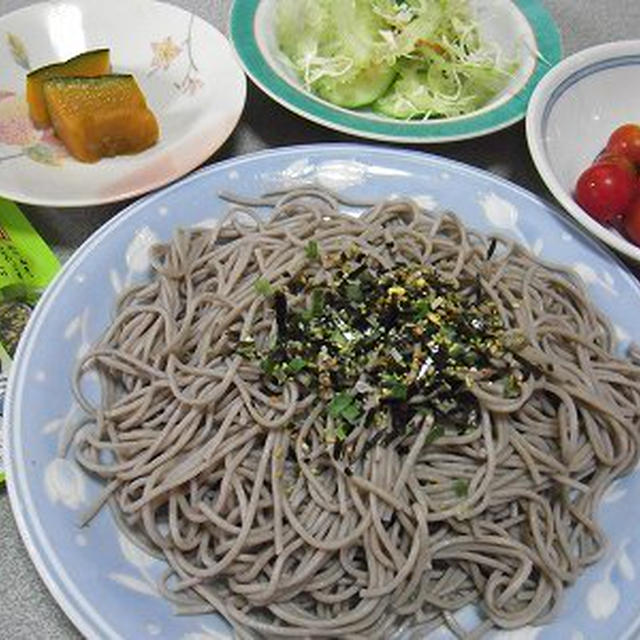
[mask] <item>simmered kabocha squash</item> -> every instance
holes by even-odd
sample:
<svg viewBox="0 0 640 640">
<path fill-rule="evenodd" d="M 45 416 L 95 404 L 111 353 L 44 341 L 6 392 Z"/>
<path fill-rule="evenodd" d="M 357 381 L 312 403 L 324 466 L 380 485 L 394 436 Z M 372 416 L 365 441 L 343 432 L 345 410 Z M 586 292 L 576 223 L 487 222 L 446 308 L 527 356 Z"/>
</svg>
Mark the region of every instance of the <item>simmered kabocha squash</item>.
<svg viewBox="0 0 640 640">
<path fill-rule="evenodd" d="M 90 78 L 54 78 L 44 83 L 44 94 L 46 103 L 56 134 L 75 158 L 85 162 L 97 162 L 101 157 L 138 153 L 155 144 L 158 140 L 159 130 L 157 120 L 147 105 L 145 99 L 133 75 L 113 75 Z"/>
<path fill-rule="evenodd" d="M 109 49 L 97 49 L 83 53 L 64 62 L 44 66 L 29 73 L 26 79 L 26 93 L 30 116 L 36 128 L 45 128 L 51 126 L 50 119 L 43 95 L 43 86 L 46 81 L 53 78 L 74 76 L 79 77 L 92 77 L 104 75 L 110 73 L 111 69 Z"/>
</svg>

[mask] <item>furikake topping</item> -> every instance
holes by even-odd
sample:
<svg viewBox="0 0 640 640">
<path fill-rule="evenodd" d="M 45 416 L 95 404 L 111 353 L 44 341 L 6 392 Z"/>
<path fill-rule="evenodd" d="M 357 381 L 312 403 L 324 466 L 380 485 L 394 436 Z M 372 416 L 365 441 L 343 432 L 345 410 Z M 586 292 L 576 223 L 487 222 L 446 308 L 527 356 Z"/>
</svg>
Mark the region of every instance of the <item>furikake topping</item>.
<svg viewBox="0 0 640 640">
<path fill-rule="evenodd" d="M 0 303 L 0 341 L 9 356 L 13 357 L 22 333 L 23 332 L 30 317 L 32 310 L 28 304 L 18 301 L 8 301 Z"/>
<path fill-rule="evenodd" d="M 316 243 L 309 243 L 305 252 L 310 263 L 321 260 L 331 277 L 317 278 L 317 269 L 304 271 L 291 279 L 285 287 L 274 290 L 263 281 L 257 281 L 256 290 L 269 298 L 275 312 L 277 334 L 269 348 L 259 349 L 251 341 L 243 343 L 239 351 L 246 358 L 259 360 L 263 372 L 272 383 L 281 384 L 292 378 L 324 400 L 333 428 L 327 435 L 327 442 L 341 443 L 357 425 L 372 429 L 371 443 L 387 444 L 397 438 L 410 435 L 426 416 L 431 416 L 434 424 L 428 438 L 430 442 L 452 429 L 460 434 L 479 425 L 480 409 L 471 387 L 478 382 L 500 382 L 505 398 L 519 393 L 522 377 L 520 369 L 505 364 L 505 330 L 497 308 L 490 298 L 473 292 L 478 283 L 474 280 L 465 283 L 441 274 L 430 265 L 404 264 L 386 268 L 354 249 L 336 255 L 320 256 Z"/>
</svg>

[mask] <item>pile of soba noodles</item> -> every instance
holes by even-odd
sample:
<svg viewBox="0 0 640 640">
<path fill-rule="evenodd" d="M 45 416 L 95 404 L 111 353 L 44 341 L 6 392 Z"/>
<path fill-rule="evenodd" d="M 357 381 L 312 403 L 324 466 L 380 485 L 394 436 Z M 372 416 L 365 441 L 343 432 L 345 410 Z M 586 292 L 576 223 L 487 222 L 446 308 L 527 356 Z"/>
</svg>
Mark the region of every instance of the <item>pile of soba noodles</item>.
<svg viewBox="0 0 640 640">
<path fill-rule="evenodd" d="M 334 195 L 311 188 L 232 205 L 217 228 L 178 231 L 171 243 L 152 249 L 153 279 L 122 294 L 111 326 L 78 366 L 74 390 L 91 420 L 76 436 L 75 454 L 84 469 L 105 481 L 105 497 L 119 526 L 130 538 L 168 563 L 159 588 L 180 613 L 219 612 L 242 638 L 385 638 L 409 628 L 418 638 L 445 622 L 459 637 L 476 638 L 495 627 L 509 629 L 549 621 L 560 609 L 563 590 L 603 554 L 605 539 L 594 516 L 604 490 L 638 461 L 640 371 L 633 358 L 617 358 L 611 329 L 572 274 L 545 264 L 518 244 L 472 232 L 452 214 L 426 212 L 412 201 L 395 199 L 372 206 L 356 218 Z M 96 407 L 82 394 L 83 378 L 90 372 L 100 377 L 101 399 Z M 467 605 L 476 605 L 483 623 L 464 630 L 453 614 Z"/>
</svg>

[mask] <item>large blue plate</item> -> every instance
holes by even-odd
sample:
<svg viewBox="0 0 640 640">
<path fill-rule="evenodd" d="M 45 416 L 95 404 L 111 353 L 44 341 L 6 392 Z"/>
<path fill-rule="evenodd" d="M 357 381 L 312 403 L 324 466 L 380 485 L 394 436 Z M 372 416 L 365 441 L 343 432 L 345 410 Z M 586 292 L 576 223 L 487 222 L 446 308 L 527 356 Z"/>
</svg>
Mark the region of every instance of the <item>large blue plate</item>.
<svg viewBox="0 0 640 640">
<path fill-rule="evenodd" d="M 21 534 L 36 566 L 57 601 L 81 631 L 90 638 L 164 638 L 195 640 L 230 638 L 228 627 L 217 616 L 175 617 L 153 584 L 162 567 L 118 536 L 110 514 L 103 511 L 85 530 L 77 527 L 78 515 L 100 488 L 81 473 L 72 461 L 57 457 L 66 426 L 76 418 L 70 387 L 71 370 L 78 355 L 101 333 L 110 319 L 117 291 L 133 281 L 147 277 L 146 249 L 155 239 L 168 240 L 177 226 L 212 224 L 226 207 L 215 195 L 222 189 L 251 194 L 312 180 L 359 198 L 376 199 L 398 194 L 413 196 L 425 205 L 455 210 L 469 225 L 482 231 L 498 230 L 521 241 L 546 259 L 573 267 L 584 278 L 594 301 L 609 315 L 624 346 L 630 339 L 640 341 L 640 286 L 615 258 L 537 197 L 505 181 L 478 170 L 437 157 L 358 145 L 322 145 L 270 151 L 217 164 L 129 207 L 92 236 L 69 261 L 36 310 L 20 346 L 8 395 L 7 414 L 8 476 L 11 501 Z M 640 476 L 637 472 L 616 483 L 606 494 L 600 516 L 612 544 L 606 559 L 588 570 L 568 592 L 560 615 L 551 626 L 495 636 L 524 639 L 600 640 L 635 636 L 640 620 L 638 589 L 640 562 Z"/>
</svg>

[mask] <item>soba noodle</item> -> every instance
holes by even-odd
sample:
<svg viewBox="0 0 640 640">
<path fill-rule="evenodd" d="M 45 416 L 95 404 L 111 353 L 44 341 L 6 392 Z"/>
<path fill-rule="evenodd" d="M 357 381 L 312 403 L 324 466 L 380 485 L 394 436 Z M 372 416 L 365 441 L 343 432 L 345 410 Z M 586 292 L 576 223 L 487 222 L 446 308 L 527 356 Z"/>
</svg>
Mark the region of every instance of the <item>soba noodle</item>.
<svg viewBox="0 0 640 640">
<path fill-rule="evenodd" d="M 588 300 L 579 282 L 567 272 L 547 265 L 516 243 L 471 232 L 452 213 L 427 213 L 409 199 L 377 203 L 358 218 L 341 211 L 342 204 L 329 193 L 308 189 L 249 204 L 234 204 L 217 228 L 178 231 L 172 243 L 153 248 L 154 279 L 127 291 L 118 302 L 116 319 L 78 366 L 74 392 L 93 420 L 77 434 L 75 454 L 83 468 L 106 481 L 105 495 L 123 532 L 169 564 L 160 587 L 179 613 L 219 612 L 242 638 L 385 638 L 400 630 L 422 625 L 418 638 L 444 621 L 458 635 L 475 639 L 494 626 L 507 629 L 547 622 L 558 612 L 564 588 L 604 554 L 605 539 L 594 515 L 605 488 L 637 463 L 640 372 L 634 361 L 617 358 L 610 325 Z M 372 428 L 359 419 L 347 437 L 351 458 L 337 456 L 326 435 L 331 419 L 321 393 L 291 376 L 277 384 L 237 347 L 247 336 L 258 345 L 273 344 L 278 324 L 271 296 L 256 290 L 256 281 L 283 290 L 300 272 L 329 282 L 340 269 L 340 261 L 326 259 L 355 251 L 380 270 L 398 265 L 428 265 L 471 300 L 471 286 L 494 306 L 506 331 L 523 336 L 518 358 L 528 364 L 515 394 L 492 382 L 469 385 L 480 411 L 476 425 L 463 431 L 446 429 L 435 439 L 433 418 L 417 421 L 402 443 L 380 441 L 363 452 Z M 452 614 L 469 604 L 477 605 L 485 622 L 473 630 L 463 630 Z M 101 399 L 96 407 L 82 394 L 82 378 L 96 371 L 101 383 Z M 304 247 L 314 246 L 322 260 L 310 261 Z M 289 300 L 290 306 L 311 304 L 303 296 Z M 267 203 L 271 210 L 267 221 L 256 212 Z"/>
</svg>

